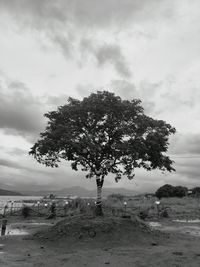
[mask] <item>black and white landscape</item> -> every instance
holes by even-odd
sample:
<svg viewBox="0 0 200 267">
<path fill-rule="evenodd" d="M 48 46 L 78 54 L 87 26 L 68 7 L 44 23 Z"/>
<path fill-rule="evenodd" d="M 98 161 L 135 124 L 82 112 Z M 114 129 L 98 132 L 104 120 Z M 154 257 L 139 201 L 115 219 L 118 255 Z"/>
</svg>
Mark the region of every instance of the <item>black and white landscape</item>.
<svg viewBox="0 0 200 267">
<path fill-rule="evenodd" d="M 0 266 L 89 266 L 157 266 L 200 266 L 199 242 L 200 150 L 200 80 L 199 76 L 200 62 L 200 1 L 194 0 L 0 0 L 0 197 L 1 235 L 6 235 L 0 239 Z M 155 233 L 154 228 L 161 230 Z"/>
</svg>

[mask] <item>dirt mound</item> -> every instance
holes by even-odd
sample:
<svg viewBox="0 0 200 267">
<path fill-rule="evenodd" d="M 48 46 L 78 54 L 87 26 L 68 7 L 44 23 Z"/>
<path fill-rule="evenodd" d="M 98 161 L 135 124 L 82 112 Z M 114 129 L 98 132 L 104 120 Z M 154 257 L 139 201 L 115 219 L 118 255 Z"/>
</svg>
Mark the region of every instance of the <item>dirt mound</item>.
<svg viewBox="0 0 200 267">
<path fill-rule="evenodd" d="M 82 215 L 66 219 L 59 222 L 55 225 L 44 231 L 39 232 L 34 235 L 34 237 L 44 240 L 49 240 L 53 241 L 66 240 L 69 245 L 76 243 L 85 242 L 94 244 L 96 240 L 96 243 L 101 244 L 112 243 L 116 245 L 127 244 L 136 243 L 134 244 L 150 242 L 154 243 L 158 241 L 159 238 L 163 239 L 164 234 L 157 231 L 154 231 L 142 221 L 136 217 L 132 218 L 108 217 L 94 217 Z"/>
</svg>

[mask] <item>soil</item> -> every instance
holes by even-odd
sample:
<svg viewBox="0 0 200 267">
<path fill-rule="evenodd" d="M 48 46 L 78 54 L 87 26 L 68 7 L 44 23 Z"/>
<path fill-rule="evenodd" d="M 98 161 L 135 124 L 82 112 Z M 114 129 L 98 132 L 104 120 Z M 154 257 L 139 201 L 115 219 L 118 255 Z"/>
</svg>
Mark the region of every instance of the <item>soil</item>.
<svg viewBox="0 0 200 267">
<path fill-rule="evenodd" d="M 104 245 L 108 243 L 108 245 L 112 239 L 113 246 L 118 246 L 135 243 L 137 244 L 141 243 L 152 242 L 156 242 L 158 238 L 162 238 L 167 237 L 167 235 L 158 231 L 154 231 L 146 224 L 142 221 L 136 217 L 128 218 L 123 218 L 110 216 L 100 217 L 96 217 L 84 215 L 79 215 L 81 216 L 76 216 L 62 220 L 53 226 L 48 228 L 44 231 L 37 232 L 33 237 L 42 241 L 47 240 L 55 241 L 59 240 L 66 243 L 66 246 L 70 243 L 70 247 L 75 246 L 80 246 L 83 244 L 87 243 L 87 246 L 91 245 L 92 247 Z"/>
<path fill-rule="evenodd" d="M 153 230 L 141 221 L 134 217 L 133 219 L 125 218 L 110 217 L 104 218 L 94 218 L 86 216 L 82 216 L 63 220 L 57 223 L 57 220 L 49 221 L 36 218 L 32 221 L 19 218 L 17 222 L 13 219 L 8 219 L 9 224 L 13 222 L 18 223 L 18 227 L 23 227 L 25 226 L 30 235 L 8 235 L 0 238 L 0 266 L 3 267 L 40 267 L 44 266 L 51 267 L 60 267 L 64 266 L 69 267 L 80 267 L 84 266 L 91 267 L 98 267 L 108 265 L 112 267 L 122 267 L 134 266 L 142 267 L 146 266 L 150 267 L 175 266 L 200 267 L 200 238 L 174 231 L 172 233 L 168 232 L 163 233 L 157 230 Z"/>
</svg>

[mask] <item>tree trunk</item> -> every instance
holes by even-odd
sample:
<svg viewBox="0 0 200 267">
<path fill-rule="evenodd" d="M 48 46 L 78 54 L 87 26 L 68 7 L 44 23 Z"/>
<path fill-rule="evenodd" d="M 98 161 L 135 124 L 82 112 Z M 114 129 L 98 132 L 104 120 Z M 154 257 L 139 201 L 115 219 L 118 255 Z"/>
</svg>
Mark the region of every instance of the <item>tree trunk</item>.
<svg viewBox="0 0 200 267">
<path fill-rule="evenodd" d="M 97 191 L 97 195 L 96 208 L 95 212 L 96 216 L 103 216 L 102 205 L 102 192 L 103 180 L 104 182 L 103 177 L 100 179 L 100 176 L 97 175 L 96 177 Z"/>
</svg>

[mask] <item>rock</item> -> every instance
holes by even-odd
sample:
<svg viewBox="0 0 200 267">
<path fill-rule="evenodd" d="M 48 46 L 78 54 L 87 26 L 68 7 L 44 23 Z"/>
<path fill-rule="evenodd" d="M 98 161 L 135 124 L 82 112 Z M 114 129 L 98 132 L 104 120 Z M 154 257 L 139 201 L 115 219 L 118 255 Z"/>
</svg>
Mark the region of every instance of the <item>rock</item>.
<svg viewBox="0 0 200 267">
<path fill-rule="evenodd" d="M 110 264 L 110 262 L 108 261 L 106 262 L 104 263 L 106 264 Z"/>
</svg>

